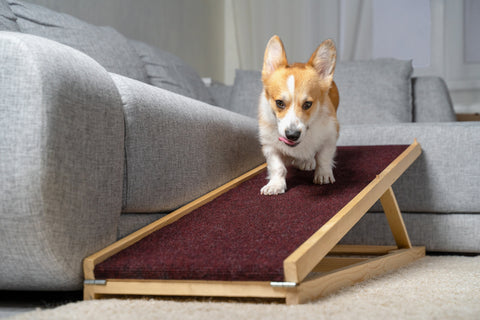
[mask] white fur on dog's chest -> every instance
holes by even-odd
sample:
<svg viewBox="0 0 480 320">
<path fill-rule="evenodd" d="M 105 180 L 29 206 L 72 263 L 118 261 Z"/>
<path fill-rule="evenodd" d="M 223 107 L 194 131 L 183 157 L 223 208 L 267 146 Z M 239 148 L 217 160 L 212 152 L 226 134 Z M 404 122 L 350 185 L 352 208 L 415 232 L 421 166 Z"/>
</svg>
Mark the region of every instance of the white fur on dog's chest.
<svg viewBox="0 0 480 320">
<path fill-rule="evenodd" d="M 336 144 L 336 129 L 334 121 L 327 121 L 326 123 L 318 124 L 313 124 L 309 129 L 305 137 L 301 143 L 294 147 L 290 147 L 279 141 L 275 141 L 276 148 L 284 154 L 295 159 L 309 160 L 314 158 L 316 153 L 321 151 L 322 147 L 326 145 Z"/>
</svg>

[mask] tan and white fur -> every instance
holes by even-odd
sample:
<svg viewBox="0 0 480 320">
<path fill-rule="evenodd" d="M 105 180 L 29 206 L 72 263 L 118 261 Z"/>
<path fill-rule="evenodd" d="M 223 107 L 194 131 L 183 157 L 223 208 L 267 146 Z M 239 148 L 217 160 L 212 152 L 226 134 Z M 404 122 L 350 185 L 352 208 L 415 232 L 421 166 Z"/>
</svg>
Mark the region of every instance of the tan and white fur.
<svg viewBox="0 0 480 320">
<path fill-rule="evenodd" d="M 302 170 L 315 170 L 313 182 L 317 184 L 335 183 L 333 172 L 334 160 L 339 132 L 339 126 L 336 115 L 339 99 L 338 91 L 333 78 L 336 61 L 336 49 L 332 40 L 326 40 L 316 49 L 307 63 L 288 64 L 283 44 L 278 36 L 273 36 L 269 41 L 266 48 L 262 73 L 263 90 L 259 101 L 259 135 L 262 148 L 267 164 L 269 182 L 261 190 L 261 194 L 268 195 L 277 195 L 285 192 L 287 187 L 286 183 L 287 165 L 293 165 Z"/>
</svg>

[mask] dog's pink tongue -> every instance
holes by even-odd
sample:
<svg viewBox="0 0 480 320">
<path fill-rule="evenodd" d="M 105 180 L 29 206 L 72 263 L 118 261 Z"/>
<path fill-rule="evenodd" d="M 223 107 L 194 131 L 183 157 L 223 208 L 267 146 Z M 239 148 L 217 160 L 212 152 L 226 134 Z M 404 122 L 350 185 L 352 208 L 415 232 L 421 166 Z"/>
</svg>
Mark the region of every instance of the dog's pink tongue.
<svg viewBox="0 0 480 320">
<path fill-rule="evenodd" d="M 284 137 L 280 136 L 279 139 L 281 141 L 289 145 L 293 145 L 297 144 L 295 142 L 288 139 Z"/>
</svg>

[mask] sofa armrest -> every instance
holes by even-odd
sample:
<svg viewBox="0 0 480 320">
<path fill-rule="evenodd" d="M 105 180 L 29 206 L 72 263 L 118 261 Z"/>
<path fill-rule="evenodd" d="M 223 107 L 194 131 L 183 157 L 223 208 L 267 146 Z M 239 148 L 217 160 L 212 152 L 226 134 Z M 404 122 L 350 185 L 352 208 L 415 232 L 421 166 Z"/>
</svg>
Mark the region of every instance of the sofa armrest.
<svg viewBox="0 0 480 320">
<path fill-rule="evenodd" d="M 343 126 L 340 131 L 339 145 L 369 145 L 392 144 L 411 144 L 416 138 L 423 149 L 422 155 L 417 160 L 393 186 L 401 209 L 406 212 L 436 212 L 441 213 L 464 212 L 480 212 L 480 198 L 478 194 L 480 187 L 480 167 L 478 163 L 478 156 L 480 152 L 480 123 L 472 122 L 463 123 L 454 122 L 450 123 L 416 123 L 373 125 L 357 125 Z"/>
<path fill-rule="evenodd" d="M 256 120 L 159 88 L 117 75 L 112 76 L 122 97 L 125 113 L 126 135 L 125 145 L 126 155 L 126 167 L 123 212 L 137 213 L 170 211 L 193 200 L 264 162 L 258 139 L 258 133 Z"/>
<path fill-rule="evenodd" d="M 0 60 L 2 64 L 0 71 L 0 177 L 0 257 L 0 290 L 75 290 L 82 287 L 82 259 L 115 240 L 121 204 L 124 151 L 124 119 L 119 95 L 109 74 L 94 60 L 74 49 L 40 37 L 11 32 L 0 32 Z"/>
<path fill-rule="evenodd" d="M 450 95 L 447 87 L 443 79 L 439 77 L 428 76 L 412 78 L 413 108 L 413 118 L 414 122 L 449 122 L 456 121 L 456 117 Z"/>
</svg>

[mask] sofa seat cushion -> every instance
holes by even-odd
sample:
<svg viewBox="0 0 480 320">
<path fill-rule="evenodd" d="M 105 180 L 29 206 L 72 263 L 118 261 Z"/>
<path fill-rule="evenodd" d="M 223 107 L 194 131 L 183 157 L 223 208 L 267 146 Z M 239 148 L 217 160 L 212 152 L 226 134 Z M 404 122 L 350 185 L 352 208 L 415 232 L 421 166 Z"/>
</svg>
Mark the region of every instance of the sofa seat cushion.
<svg viewBox="0 0 480 320">
<path fill-rule="evenodd" d="M 435 213 L 436 212 L 403 212 L 402 214 L 412 245 L 416 246 L 418 245 L 425 246 L 427 251 L 434 252 L 441 252 L 480 253 L 480 241 L 476 241 L 480 232 L 480 218 L 478 212 Z M 388 222 L 383 212 L 377 213 L 372 213 L 367 214 L 358 222 L 342 240 L 340 244 L 376 245 L 380 244 L 387 245 L 396 245 L 389 227 Z"/>
<path fill-rule="evenodd" d="M 255 120 L 178 94 L 124 77 L 112 74 L 113 79 L 121 95 L 125 116 L 125 151 L 126 161 L 123 202 L 123 212 L 137 213 L 170 211 L 188 202 L 193 200 L 255 167 L 264 161 L 257 137 L 257 125 Z"/>
<path fill-rule="evenodd" d="M 422 154 L 419 158 L 397 181 L 393 186 L 402 212 L 431 212 L 442 213 L 465 212 L 478 212 L 480 207 L 480 199 L 478 195 L 480 188 L 480 168 L 477 159 L 480 152 L 479 123 L 475 122 L 464 123 L 456 122 L 449 123 L 411 123 L 364 125 L 352 125 L 344 126 L 340 134 L 338 145 L 371 145 L 394 144 L 407 144 L 417 139 L 422 148 Z M 374 206 L 372 211 L 381 211 L 380 207 Z"/>
</svg>

